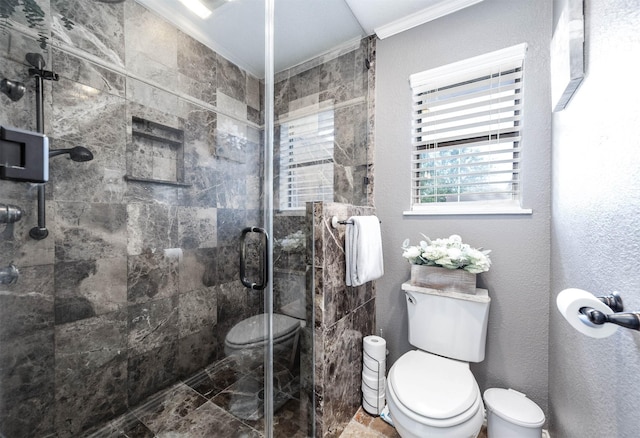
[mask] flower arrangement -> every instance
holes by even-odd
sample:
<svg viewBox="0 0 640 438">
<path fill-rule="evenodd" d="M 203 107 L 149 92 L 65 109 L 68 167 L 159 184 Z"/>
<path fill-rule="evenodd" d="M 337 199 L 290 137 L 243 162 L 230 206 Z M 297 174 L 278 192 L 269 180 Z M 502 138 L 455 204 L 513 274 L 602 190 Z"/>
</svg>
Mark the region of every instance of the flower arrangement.
<svg viewBox="0 0 640 438">
<path fill-rule="evenodd" d="M 446 239 L 436 239 L 432 241 L 426 236 L 422 234 L 425 240 L 421 241 L 418 246 L 410 246 L 409 238 L 404 241 L 402 246 L 403 252 L 402 256 L 408 260 L 411 264 L 422 265 L 439 266 L 450 269 L 462 269 L 475 274 L 488 271 L 490 267 L 491 263 L 489 256 L 490 250 L 475 249 L 464 243 L 459 235 L 452 235 Z"/>
<path fill-rule="evenodd" d="M 275 244 L 280 247 L 284 251 L 288 251 L 292 252 L 295 251 L 299 251 L 305 249 L 306 243 L 306 236 L 304 231 L 300 230 L 286 236 L 281 239 L 276 239 Z"/>
</svg>

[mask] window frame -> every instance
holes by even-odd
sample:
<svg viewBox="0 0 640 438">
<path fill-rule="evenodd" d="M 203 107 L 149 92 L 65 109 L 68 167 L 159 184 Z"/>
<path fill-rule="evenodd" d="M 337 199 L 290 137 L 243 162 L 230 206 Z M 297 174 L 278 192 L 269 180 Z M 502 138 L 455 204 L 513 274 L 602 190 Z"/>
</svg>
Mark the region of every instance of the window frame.
<svg viewBox="0 0 640 438">
<path fill-rule="evenodd" d="M 487 75 L 489 71 L 497 65 L 512 64 L 520 63 L 524 82 L 524 67 L 527 43 L 517 45 L 414 74 L 410 76 L 411 97 L 413 106 L 415 96 L 426 88 L 433 89 L 455 86 L 470 80 L 474 80 Z M 413 110 L 411 120 L 412 128 L 410 183 L 409 211 L 403 211 L 404 215 L 441 215 L 524 214 L 531 214 L 533 210 L 522 207 L 522 175 L 517 182 L 520 187 L 517 191 L 517 199 L 491 200 L 476 200 L 424 203 L 414 204 L 415 193 L 414 181 L 416 180 L 413 175 L 416 170 L 414 166 L 414 157 L 418 149 L 415 138 L 416 131 L 415 123 L 418 118 Z M 522 128 L 517 129 L 522 137 Z"/>
</svg>

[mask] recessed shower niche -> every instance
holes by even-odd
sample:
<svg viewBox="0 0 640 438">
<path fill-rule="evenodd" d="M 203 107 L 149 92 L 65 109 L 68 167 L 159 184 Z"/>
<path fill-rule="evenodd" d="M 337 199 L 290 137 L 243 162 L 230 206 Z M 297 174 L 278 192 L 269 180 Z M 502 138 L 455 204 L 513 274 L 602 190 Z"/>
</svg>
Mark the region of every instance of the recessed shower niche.
<svg viewBox="0 0 640 438">
<path fill-rule="evenodd" d="M 184 183 L 184 130 L 168 126 L 133 115 L 132 120 L 132 136 L 127 148 L 127 174 L 125 178 L 130 181 L 135 181 L 184 186 L 190 186 Z"/>
</svg>

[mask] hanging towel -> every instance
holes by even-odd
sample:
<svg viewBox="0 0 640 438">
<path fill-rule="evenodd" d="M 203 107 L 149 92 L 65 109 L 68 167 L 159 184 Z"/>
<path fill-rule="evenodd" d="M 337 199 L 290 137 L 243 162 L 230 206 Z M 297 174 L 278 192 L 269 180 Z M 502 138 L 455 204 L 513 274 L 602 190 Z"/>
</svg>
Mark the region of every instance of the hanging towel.
<svg viewBox="0 0 640 438">
<path fill-rule="evenodd" d="M 383 274 L 383 258 L 380 225 L 379 219 L 375 216 L 353 216 L 347 221 L 351 223 L 346 225 L 345 244 L 346 278 L 346 286 L 358 286 L 370 281 L 380 278 Z"/>
</svg>

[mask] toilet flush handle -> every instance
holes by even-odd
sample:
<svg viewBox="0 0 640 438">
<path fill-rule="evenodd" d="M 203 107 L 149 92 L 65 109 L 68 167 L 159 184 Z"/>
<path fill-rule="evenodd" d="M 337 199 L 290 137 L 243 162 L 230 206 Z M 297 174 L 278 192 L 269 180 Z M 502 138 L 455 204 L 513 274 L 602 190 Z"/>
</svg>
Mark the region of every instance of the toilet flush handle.
<svg viewBox="0 0 640 438">
<path fill-rule="evenodd" d="M 406 298 L 408 303 L 415 305 L 416 305 L 417 301 L 410 293 L 405 291 Z"/>
</svg>

